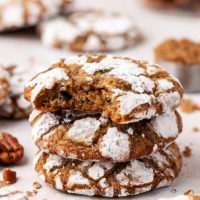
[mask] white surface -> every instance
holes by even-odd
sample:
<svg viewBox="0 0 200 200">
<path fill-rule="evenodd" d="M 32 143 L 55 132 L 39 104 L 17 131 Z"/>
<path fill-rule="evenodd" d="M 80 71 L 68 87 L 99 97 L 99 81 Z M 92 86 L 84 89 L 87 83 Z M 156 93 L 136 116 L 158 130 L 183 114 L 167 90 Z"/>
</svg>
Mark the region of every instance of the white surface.
<svg viewBox="0 0 200 200">
<path fill-rule="evenodd" d="M 114 10 L 134 16 L 138 24 L 141 28 L 144 34 L 145 40 L 140 44 L 135 47 L 113 53 L 112 54 L 117 55 L 126 56 L 153 61 L 152 49 L 160 42 L 167 37 L 176 37 L 180 38 L 184 36 L 196 40 L 198 40 L 200 33 L 200 21 L 198 17 L 192 16 L 187 14 L 160 12 L 155 12 L 144 7 L 140 4 L 141 0 L 106 0 L 89 0 L 85 1 L 77 0 L 76 6 L 83 7 L 85 6 L 105 8 L 109 10 Z M 152 191 L 145 194 L 127 198 L 127 199 L 146 200 L 156 200 L 161 197 L 170 197 L 182 194 L 189 189 L 193 189 L 197 194 L 200 193 L 200 175 L 199 171 L 200 165 L 200 132 L 196 133 L 192 132 L 192 128 L 196 125 L 200 129 L 200 112 L 196 112 L 192 114 L 182 114 L 183 118 L 184 128 L 183 133 L 178 139 L 181 149 L 188 144 L 192 149 L 192 156 L 188 158 L 184 158 L 184 166 L 179 178 L 175 181 L 173 185 L 168 187 Z M 0 63 L 24 63 L 33 56 L 39 64 L 48 66 L 59 59 L 71 54 L 71 52 L 60 50 L 50 49 L 41 45 L 39 38 L 29 33 L 15 32 L 17 33 L 0 34 Z M 9 132 L 16 136 L 23 145 L 25 149 L 25 155 L 22 161 L 17 166 L 10 166 L 10 168 L 17 171 L 18 179 L 17 183 L 14 185 L 20 190 L 32 190 L 32 183 L 37 179 L 32 167 L 33 156 L 36 149 L 33 144 L 30 131 L 30 127 L 27 120 L 19 121 L 0 120 L 0 130 Z M 88 197 L 61 193 L 49 187 L 45 184 L 42 184 L 42 188 L 38 190 L 38 195 L 29 199 L 37 200 L 35 199 L 61 200 L 68 199 L 73 200 L 84 199 L 92 199 Z M 193 95 L 196 101 L 200 100 L 200 95 Z M 178 193 L 173 194 L 170 190 L 176 188 Z M 0 166 L 0 172 L 5 168 Z M 103 199 L 103 198 L 94 197 L 93 199 Z"/>
</svg>

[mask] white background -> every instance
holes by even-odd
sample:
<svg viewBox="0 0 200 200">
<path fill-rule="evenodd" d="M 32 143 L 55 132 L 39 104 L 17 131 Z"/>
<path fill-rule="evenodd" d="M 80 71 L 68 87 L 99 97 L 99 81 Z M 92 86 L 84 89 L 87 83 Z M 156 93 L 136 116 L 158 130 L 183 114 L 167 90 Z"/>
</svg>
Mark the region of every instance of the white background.
<svg viewBox="0 0 200 200">
<path fill-rule="evenodd" d="M 85 1 L 81 0 L 77 0 L 74 7 L 79 8 L 101 8 L 106 10 L 117 11 L 124 14 L 132 15 L 143 32 L 144 38 L 143 42 L 134 47 L 122 51 L 112 52 L 113 55 L 127 56 L 139 59 L 147 60 L 153 62 L 153 49 L 158 43 L 167 38 L 172 37 L 180 38 L 185 37 L 192 39 L 196 41 L 200 41 L 200 17 L 195 16 L 190 13 L 171 12 L 161 11 L 156 12 L 143 6 L 140 0 L 89 0 Z M 182 135 L 180 136 L 178 140 L 181 150 L 188 144 L 192 149 L 192 156 L 188 158 L 184 158 L 184 164 L 183 169 L 179 177 L 172 186 L 152 191 L 145 194 L 129 197 L 126 199 L 156 200 L 161 197 L 170 197 L 182 194 L 189 189 L 193 189 L 198 194 L 200 194 L 200 132 L 195 133 L 191 130 L 195 126 L 200 127 L 200 112 L 196 112 L 192 114 L 182 114 L 184 127 Z M 52 63 L 73 53 L 65 50 L 50 49 L 43 46 L 40 42 L 39 37 L 30 32 L 24 31 L 26 32 L 20 32 L 0 34 L 0 63 L 5 64 L 26 63 L 30 58 L 34 58 L 39 65 L 48 67 Z M 25 156 L 19 164 L 14 166 L 10 166 L 10 168 L 17 171 L 18 179 L 17 183 L 14 185 L 21 191 L 32 190 L 32 184 L 37 178 L 33 170 L 32 164 L 33 156 L 36 151 L 31 136 L 31 130 L 27 120 L 16 121 L 0 120 L 0 131 L 6 131 L 11 133 L 16 136 L 23 145 L 25 149 Z M 59 200 L 68 199 L 73 200 L 84 199 L 92 199 L 93 198 L 83 196 L 65 194 L 57 191 L 49 187 L 43 183 L 38 195 L 30 199 L 38 199 Z M 192 98 L 200 104 L 200 95 L 190 95 L 192 94 L 186 96 Z M 174 195 L 170 190 L 176 188 L 177 191 Z M 5 168 L 0 165 L 0 172 Z M 104 199 L 97 197 L 92 197 L 95 199 Z M 28 68 L 30 66 L 24 65 Z"/>
</svg>

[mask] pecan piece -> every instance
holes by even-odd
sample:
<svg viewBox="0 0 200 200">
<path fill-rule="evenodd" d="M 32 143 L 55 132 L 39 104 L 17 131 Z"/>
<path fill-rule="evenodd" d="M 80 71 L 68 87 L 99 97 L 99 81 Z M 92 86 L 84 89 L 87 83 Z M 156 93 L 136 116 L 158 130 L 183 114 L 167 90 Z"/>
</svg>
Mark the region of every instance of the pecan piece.
<svg viewBox="0 0 200 200">
<path fill-rule="evenodd" d="M 14 137 L 7 133 L 4 133 L 0 132 L 0 163 L 11 164 L 15 163 L 21 159 L 23 155 L 24 150 L 22 145 L 18 143 L 18 140 Z"/>
<path fill-rule="evenodd" d="M 9 182 L 7 183 L 11 183 L 11 184 L 16 182 L 16 172 L 15 171 L 11 171 L 11 170 L 7 168 L 8 169 L 5 169 L 3 173 L 3 177 L 4 181 Z"/>
</svg>

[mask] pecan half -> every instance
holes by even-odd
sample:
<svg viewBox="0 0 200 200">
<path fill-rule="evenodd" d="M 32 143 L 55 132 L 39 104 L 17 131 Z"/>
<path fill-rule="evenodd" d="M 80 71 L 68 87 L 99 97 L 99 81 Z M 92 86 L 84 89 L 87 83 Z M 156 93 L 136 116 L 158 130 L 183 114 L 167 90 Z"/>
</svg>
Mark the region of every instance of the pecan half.
<svg viewBox="0 0 200 200">
<path fill-rule="evenodd" d="M 24 153 L 23 146 L 20 144 L 19 144 L 17 139 L 11 135 L 7 133 L 4 133 L 0 132 L 0 163 L 11 164 L 15 163 L 20 160 L 23 156 L 23 151 Z"/>
</svg>

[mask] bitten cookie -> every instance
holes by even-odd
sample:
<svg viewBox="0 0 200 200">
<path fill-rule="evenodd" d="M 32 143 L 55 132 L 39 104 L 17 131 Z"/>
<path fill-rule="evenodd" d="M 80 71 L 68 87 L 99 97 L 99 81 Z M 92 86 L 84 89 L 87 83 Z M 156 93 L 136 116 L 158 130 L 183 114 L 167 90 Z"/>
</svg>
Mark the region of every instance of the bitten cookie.
<svg viewBox="0 0 200 200">
<path fill-rule="evenodd" d="M 144 119 L 148 119 L 154 116 L 172 112 L 180 103 L 183 93 L 183 89 L 179 82 L 170 76 L 167 72 L 156 65 L 152 65 L 146 62 L 138 61 L 128 58 L 115 57 L 103 55 L 99 55 L 87 56 L 82 55 L 69 57 L 65 61 L 63 60 L 58 63 L 53 65 L 46 71 L 39 74 L 29 81 L 25 88 L 25 98 L 33 104 L 37 110 L 44 111 L 53 111 L 63 109 L 85 111 L 89 111 L 99 113 L 117 123 L 121 124 L 135 122 Z"/>
<path fill-rule="evenodd" d="M 61 12 L 65 11 L 68 7 L 70 0 L 18 0 L 4 0 L 0 2 L 0 31 L 6 31 L 13 30 L 26 27 L 31 26 L 36 24 L 42 20 L 47 19 L 56 15 Z"/>
<path fill-rule="evenodd" d="M 4 67 L 4 70 L 6 70 L 8 74 L 9 84 L 9 88 L 7 97 L 4 102 L 0 105 L 0 118 L 14 118 L 16 119 L 27 118 L 32 110 L 32 106 L 29 102 L 25 101 L 23 94 L 24 86 L 27 81 L 39 71 L 39 69 L 37 69 L 32 66 L 29 68 L 23 66 L 17 65 L 11 65 L 13 66 L 8 66 Z"/>
<path fill-rule="evenodd" d="M 172 144 L 164 150 L 156 152 L 150 156 L 144 157 L 140 159 L 122 163 L 106 163 L 100 162 L 100 163 L 63 159 L 55 155 L 39 152 L 36 156 L 34 161 L 35 165 L 35 169 L 41 179 L 55 188 L 70 193 L 82 194 L 91 196 L 96 195 L 111 197 L 116 196 L 127 196 L 146 192 L 152 189 L 170 185 L 178 175 L 182 166 L 182 159 L 177 144 Z"/>
<path fill-rule="evenodd" d="M 8 94 L 9 84 L 8 79 L 8 75 L 7 71 L 0 66 L 0 105 L 4 102 Z"/>
<path fill-rule="evenodd" d="M 92 113 L 69 111 L 64 110 L 62 111 L 42 113 L 36 110 L 34 110 L 30 116 L 30 122 L 32 126 L 32 132 L 34 141 L 39 148 L 47 153 L 56 154 L 61 157 L 74 159 L 87 160 L 87 161 L 122 162 L 132 160 L 148 155 L 155 151 L 160 150 L 170 143 L 173 142 L 182 130 L 182 123 L 180 115 L 176 112 L 155 117 L 150 120 L 145 120 L 138 122 L 125 125 L 120 125 L 113 122 L 107 118 L 104 118 L 97 114 Z"/>
<path fill-rule="evenodd" d="M 43 23 L 40 26 L 39 31 L 41 35 L 42 42 L 46 45 L 56 47 L 65 47 L 71 50 L 76 51 L 104 51 L 121 49 L 126 47 L 131 46 L 138 42 L 141 38 L 141 34 L 136 25 L 134 21 L 131 17 L 125 16 L 115 13 L 106 13 L 102 11 L 96 10 L 86 10 L 84 11 L 77 11 L 66 17 L 59 17 Z"/>
</svg>

